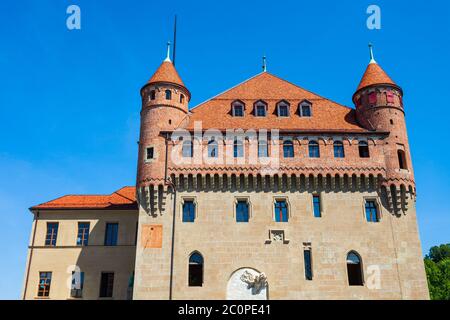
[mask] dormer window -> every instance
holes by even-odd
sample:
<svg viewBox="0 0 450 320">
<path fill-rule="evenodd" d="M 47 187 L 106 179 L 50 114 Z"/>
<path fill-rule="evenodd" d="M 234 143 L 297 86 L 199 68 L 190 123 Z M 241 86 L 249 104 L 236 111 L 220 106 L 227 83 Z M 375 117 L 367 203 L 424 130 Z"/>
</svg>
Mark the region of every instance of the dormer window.
<svg viewBox="0 0 450 320">
<path fill-rule="evenodd" d="M 254 109 L 255 107 L 254 112 L 255 116 L 260 117 L 265 117 L 267 113 L 267 104 L 266 104 L 262 101 L 260 101 L 256 103 Z"/>
<path fill-rule="evenodd" d="M 232 103 L 232 113 L 233 117 L 243 117 L 244 115 L 244 104 L 239 101 Z"/>
<path fill-rule="evenodd" d="M 277 113 L 279 117 L 289 117 L 289 104 L 287 102 L 283 101 L 277 104 Z"/>
<path fill-rule="evenodd" d="M 171 100 L 172 98 L 172 94 L 171 90 L 165 90 L 165 96 L 166 100 Z"/>
<path fill-rule="evenodd" d="M 311 117 L 312 112 L 311 111 L 311 103 L 304 101 L 299 106 L 299 113 L 301 117 Z"/>
</svg>

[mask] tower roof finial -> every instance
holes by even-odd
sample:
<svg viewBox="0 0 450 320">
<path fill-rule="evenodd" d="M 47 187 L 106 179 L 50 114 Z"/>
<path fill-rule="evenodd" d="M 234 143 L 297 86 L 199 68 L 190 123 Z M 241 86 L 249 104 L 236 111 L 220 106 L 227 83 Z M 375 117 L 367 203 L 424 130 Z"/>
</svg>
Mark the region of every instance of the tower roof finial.
<svg viewBox="0 0 450 320">
<path fill-rule="evenodd" d="M 267 69 L 266 56 L 264 55 L 263 54 L 262 61 L 263 59 L 263 63 L 262 67 L 264 73 L 265 71 L 266 73 Z"/>
<path fill-rule="evenodd" d="M 373 50 L 373 46 L 372 43 L 369 43 L 368 47 L 369 45 L 370 61 L 369 63 L 371 64 L 374 63 L 376 64 L 376 62 L 374 58 Z"/>
<path fill-rule="evenodd" d="M 165 60 L 163 61 L 171 62 L 170 55 L 170 41 L 168 41 L 167 44 L 167 55 Z"/>
</svg>

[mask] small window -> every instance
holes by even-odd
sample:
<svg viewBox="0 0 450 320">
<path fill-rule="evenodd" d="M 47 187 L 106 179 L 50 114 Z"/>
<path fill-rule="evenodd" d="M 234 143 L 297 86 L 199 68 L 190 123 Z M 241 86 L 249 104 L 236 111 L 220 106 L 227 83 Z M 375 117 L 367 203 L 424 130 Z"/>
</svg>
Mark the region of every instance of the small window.
<svg viewBox="0 0 450 320">
<path fill-rule="evenodd" d="M 78 225 L 77 245 L 78 246 L 87 246 L 89 237 L 90 223 L 88 222 L 79 222 Z"/>
<path fill-rule="evenodd" d="M 386 93 L 386 99 L 387 103 L 394 103 L 394 96 L 393 92 L 390 91 Z"/>
<path fill-rule="evenodd" d="M 266 106 L 262 104 L 258 104 L 257 106 L 256 104 L 255 111 L 255 115 L 258 117 L 265 117 L 266 115 Z"/>
<path fill-rule="evenodd" d="M 50 289 L 51 286 L 52 272 L 39 272 L 39 276 L 38 293 L 38 297 L 49 297 Z"/>
<path fill-rule="evenodd" d="M 288 209 L 286 200 L 277 200 L 275 201 L 274 210 L 275 211 L 274 214 L 275 222 L 288 222 L 289 217 L 288 216 Z"/>
<path fill-rule="evenodd" d="M 321 217 L 321 206 L 320 195 L 313 195 L 313 209 L 314 217 L 319 218 Z"/>
<path fill-rule="evenodd" d="M 365 203 L 365 210 L 366 218 L 367 222 L 379 222 L 379 216 L 377 206 L 375 201 L 373 200 L 367 200 Z"/>
<path fill-rule="evenodd" d="M 369 158 L 370 156 L 369 151 L 369 147 L 367 142 L 365 141 L 360 141 L 359 144 L 359 154 L 360 158 Z"/>
<path fill-rule="evenodd" d="M 304 256 L 305 274 L 305 279 L 308 280 L 312 280 L 313 276 L 312 271 L 312 264 L 311 249 L 309 248 L 305 248 L 304 251 Z"/>
<path fill-rule="evenodd" d="M 259 157 L 263 158 L 268 157 L 268 145 L 267 140 L 262 139 L 264 140 L 258 140 L 258 157 Z"/>
<path fill-rule="evenodd" d="M 47 246 L 56 246 L 56 245 L 58 230 L 59 223 L 57 222 L 53 222 L 51 223 L 47 223 L 47 231 L 46 235 L 45 244 Z"/>
<path fill-rule="evenodd" d="M 283 154 L 284 158 L 293 158 L 294 156 L 294 151 L 293 142 L 289 140 L 285 141 L 284 140 L 283 147 Z"/>
<path fill-rule="evenodd" d="M 288 117 L 289 115 L 289 106 L 284 104 L 279 104 L 278 107 L 278 116 L 281 117 Z"/>
<path fill-rule="evenodd" d="M 407 169 L 407 166 L 405 152 L 402 150 L 398 150 L 397 152 L 398 156 L 399 168 L 402 169 Z"/>
<path fill-rule="evenodd" d="M 150 147 L 146 148 L 146 159 L 149 160 L 154 159 L 154 147 Z"/>
<path fill-rule="evenodd" d="M 347 256 L 347 265 L 348 281 L 350 286 L 362 286 L 363 284 L 363 280 L 362 267 L 361 260 L 359 256 L 356 252 L 350 252 Z"/>
<path fill-rule="evenodd" d="M 103 272 L 101 273 L 101 277 L 100 290 L 99 297 L 103 298 L 112 297 L 113 295 L 114 277 L 114 273 L 110 272 Z"/>
<path fill-rule="evenodd" d="M 248 222 L 249 220 L 249 205 L 247 201 L 245 200 L 238 200 L 236 204 L 236 222 Z"/>
<path fill-rule="evenodd" d="M 171 90 L 165 90 L 165 96 L 166 100 L 171 100 L 172 98 L 172 94 Z"/>
<path fill-rule="evenodd" d="M 196 214 L 195 213 L 196 209 L 195 202 L 192 200 L 185 200 L 183 204 L 183 212 L 182 221 L 185 222 L 194 222 Z"/>
<path fill-rule="evenodd" d="M 182 146 L 182 156 L 188 158 L 192 157 L 193 155 L 193 142 L 190 140 L 184 140 Z"/>
<path fill-rule="evenodd" d="M 311 105 L 307 104 L 301 104 L 300 107 L 300 116 L 305 117 L 311 117 Z"/>
<path fill-rule="evenodd" d="M 233 116 L 236 117 L 243 117 L 244 115 L 244 107 L 242 105 L 238 105 L 238 104 L 233 106 Z"/>
<path fill-rule="evenodd" d="M 208 157 L 213 158 L 217 158 L 218 156 L 218 142 L 215 140 L 213 139 L 208 142 Z"/>
<path fill-rule="evenodd" d="M 81 298 L 82 296 L 83 287 L 84 283 L 84 272 L 74 271 L 72 272 L 71 291 L 70 296 L 73 298 Z"/>
<path fill-rule="evenodd" d="M 337 158 L 344 158 L 345 156 L 344 150 L 344 146 L 342 142 L 340 141 L 336 141 L 333 143 L 334 153 L 334 157 Z"/>
<path fill-rule="evenodd" d="M 155 90 L 151 90 L 150 93 L 150 100 L 155 100 L 156 96 L 156 91 Z"/>
<path fill-rule="evenodd" d="M 243 157 L 244 150 L 243 149 L 243 143 L 242 139 L 237 139 L 234 141 L 233 148 L 233 153 L 235 158 L 242 157 Z"/>
<path fill-rule="evenodd" d="M 376 92 L 371 92 L 369 95 L 369 103 L 372 104 L 376 104 L 377 102 L 377 96 Z"/>
<path fill-rule="evenodd" d="M 314 141 L 310 141 L 309 144 L 308 148 L 309 150 L 309 157 L 312 158 L 320 158 L 320 150 L 318 142 Z"/>
<path fill-rule="evenodd" d="M 199 286 L 201 287 L 203 283 L 203 266 L 204 262 L 203 258 L 201 254 L 197 252 L 195 252 L 190 255 L 189 260 L 189 269 L 188 282 L 189 286 Z"/>
<path fill-rule="evenodd" d="M 107 246 L 115 246 L 117 245 L 118 235 L 118 223 L 106 223 L 105 234 L 104 245 Z"/>
<path fill-rule="evenodd" d="M 180 94 L 180 98 L 179 102 L 182 103 L 184 103 L 185 97 L 183 94 Z"/>
</svg>

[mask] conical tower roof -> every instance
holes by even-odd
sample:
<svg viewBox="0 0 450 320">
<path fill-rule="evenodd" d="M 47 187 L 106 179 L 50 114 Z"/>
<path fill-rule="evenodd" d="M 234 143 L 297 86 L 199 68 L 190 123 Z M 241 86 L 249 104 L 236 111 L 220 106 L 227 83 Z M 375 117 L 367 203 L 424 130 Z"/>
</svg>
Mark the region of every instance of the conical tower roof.
<svg viewBox="0 0 450 320">
<path fill-rule="evenodd" d="M 395 83 L 387 74 L 375 61 L 371 61 L 367 67 L 365 72 L 358 86 L 356 91 L 369 86 L 377 84 L 388 84 L 397 86 Z"/>
</svg>

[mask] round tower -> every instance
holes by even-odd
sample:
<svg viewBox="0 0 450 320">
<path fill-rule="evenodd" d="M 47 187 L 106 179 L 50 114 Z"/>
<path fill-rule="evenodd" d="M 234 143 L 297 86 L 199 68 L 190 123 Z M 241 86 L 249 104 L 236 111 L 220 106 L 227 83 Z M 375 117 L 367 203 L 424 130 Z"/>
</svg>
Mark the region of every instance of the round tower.
<svg viewBox="0 0 450 320">
<path fill-rule="evenodd" d="M 142 187 L 153 185 L 158 186 L 164 184 L 166 159 L 166 143 L 164 132 L 173 130 L 179 127 L 186 118 L 188 113 L 188 103 L 190 99 L 190 93 L 184 84 L 170 59 L 169 45 L 168 43 L 167 57 L 162 63 L 147 83 L 141 89 L 142 106 L 140 116 L 140 131 L 138 161 L 137 180 L 137 186 L 138 190 Z"/>
<path fill-rule="evenodd" d="M 353 96 L 353 101 L 356 107 L 356 114 L 358 122 L 367 129 L 372 131 L 389 133 L 388 137 L 384 140 L 384 150 L 386 166 L 386 179 L 383 184 L 387 187 L 395 186 L 400 189 L 403 186 L 409 189 L 414 189 L 414 177 L 408 141 L 405 119 L 405 115 L 403 103 L 403 91 L 386 73 L 377 63 L 374 59 L 371 45 L 369 45 L 370 51 L 370 62 L 362 78 L 356 91 Z"/>
</svg>

